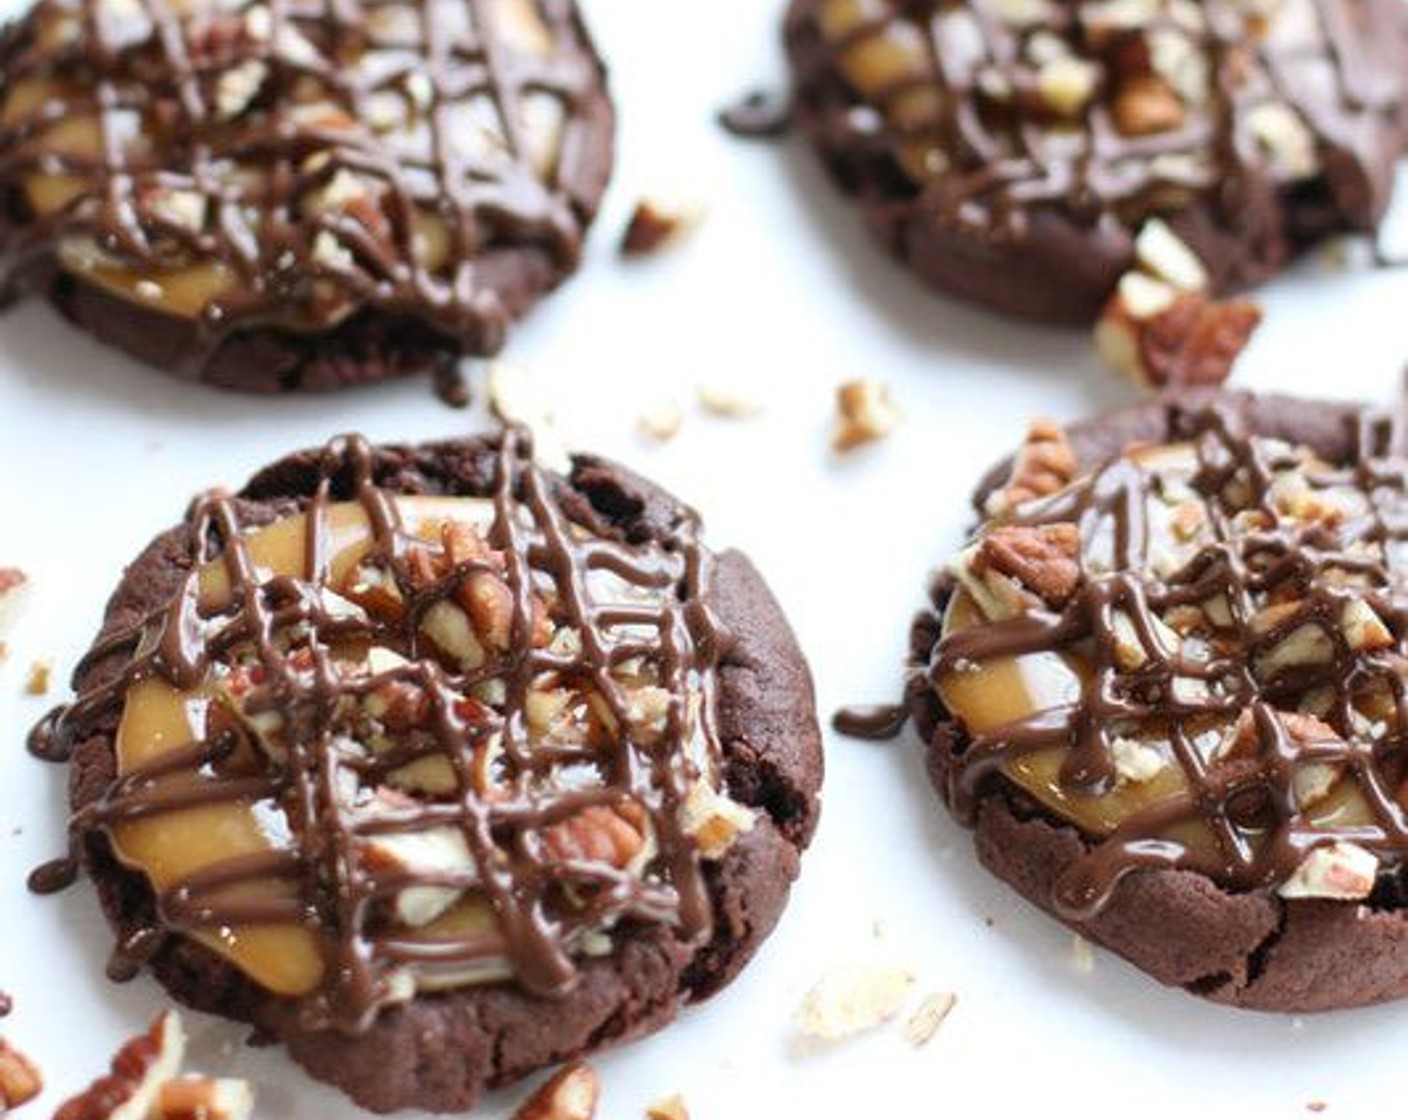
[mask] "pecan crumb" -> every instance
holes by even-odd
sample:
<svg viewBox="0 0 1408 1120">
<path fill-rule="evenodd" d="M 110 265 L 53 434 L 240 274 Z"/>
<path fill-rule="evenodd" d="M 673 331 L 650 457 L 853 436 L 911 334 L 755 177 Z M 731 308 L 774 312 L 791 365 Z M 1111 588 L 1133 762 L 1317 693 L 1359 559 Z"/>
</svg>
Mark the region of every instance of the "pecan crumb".
<svg viewBox="0 0 1408 1120">
<path fill-rule="evenodd" d="M 633 258 L 649 255 L 676 243 L 703 220 L 703 207 L 688 205 L 678 207 L 647 199 L 643 199 L 637 202 L 621 238 L 618 251 L 623 258 Z"/>
<path fill-rule="evenodd" d="M 823 1042 L 835 1042 L 876 1027 L 893 1018 L 916 979 L 913 974 L 902 968 L 880 965 L 855 965 L 836 969 L 817 982 L 807 994 L 797 1015 L 797 1026 L 802 1038 Z"/>
<path fill-rule="evenodd" d="M 1091 943 L 1084 937 L 1079 934 L 1074 934 L 1072 942 L 1072 966 L 1078 973 L 1089 974 L 1093 971 L 1095 962 L 1093 949 Z"/>
<path fill-rule="evenodd" d="M 699 407 L 710 416 L 725 419 L 746 419 L 760 414 L 763 410 L 762 404 L 739 389 L 721 384 L 712 383 L 698 385 L 696 393 Z"/>
<path fill-rule="evenodd" d="M 43 696 L 49 691 L 52 673 L 52 659 L 38 659 L 31 663 L 25 685 L 25 692 L 32 696 Z"/>
<path fill-rule="evenodd" d="M 916 1048 L 923 1047 L 933 1038 L 957 1002 L 957 996 L 951 992 L 933 992 L 926 996 L 905 1024 L 904 1035 L 907 1041 Z"/>
<path fill-rule="evenodd" d="M 39 1095 L 43 1088 L 43 1081 L 38 1067 L 24 1054 L 15 1048 L 6 1040 L 0 1037 L 0 1113 L 17 1108 Z"/>
<path fill-rule="evenodd" d="M 690 1114 L 684 1099 L 680 1094 L 676 1093 L 651 1103 L 646 1110 L 646 1120 L 690 1120 Z"/>
<path fill-rule="evenodd" d="M 576 1062 L 562 1069 L 539 1087 L 513 1114 L 512 1120 L 591 1120 L 595 1115 L 600 1093 L 600 1079 L 594 1068 L 585 1062 Z"/>
<path fill-rule="evenodd" d="M 1076 458 L 1063 429 L 1053 419 L 1037 418 L 1030 423 L 1024 442 L 1015 455 L 1010 476 L 1006 484 L 989 496 L 985 508 L 989 516 L 997 517 L 1005 515 L 1023 502 L 1055 493 L 1071 482 L 1077 471 Z"/>
<path fill-rule="evenodd" d="M 673 400 L 660 404 L 647 410 L 638 417 L 637 426 L 641 433 L 657 443 L 665 443 L 674 439 L 683 426 L 683 412 Z"/>
<path fill-rule="evenodd" d="M 1049 607 L 1058 608 L 1070 599 L 1080 581 L 1079 548 L 1079 528 L 1072 522 L 1038 526 L 998 526 L 984 537 L 974 558 L 974 571 L 978 576 L 991 569 L 1009 577 L 1037 594 Z"/>
<path fill-rule="evenodd" d="M 870 379 L 856 379 L 842 384 L 837 391 L 838 424 L 833 437 L 833 448 L 839 452 L 846 452 L 888 436 L 900 420 L 900 412 L 891 400 L 887 386 L 878 381 Z"/>
</svg>

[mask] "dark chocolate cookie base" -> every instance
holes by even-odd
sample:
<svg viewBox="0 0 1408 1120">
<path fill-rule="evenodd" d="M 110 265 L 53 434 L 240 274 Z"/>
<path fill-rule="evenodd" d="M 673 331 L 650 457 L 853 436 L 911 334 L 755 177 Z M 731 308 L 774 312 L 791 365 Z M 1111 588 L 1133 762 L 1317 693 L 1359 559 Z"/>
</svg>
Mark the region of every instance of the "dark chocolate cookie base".
<svg viewBox="0 0 1408 1120">
<path fill-rule="evenodd" d="M 1376 897 L 1368 903 L 1281 898 L 1271 891 L 1229 892 L 1201 873 L 1167 869 L 1135 871 L 1119 883 L 1106 907 L 1090 920 L 1076 922 L 1056 912 L 1052 892 L 1063 871 L 1093 846 L 1077 828 L 1056 818 L 1017 787 L 999 775 L 980 788 L 971 825 L 980 862 L 1029 901 L 1161 981 L 1218 1002 L 1251 1009 L 1284 1012 L 1311 1012 L 1356 1006 L 1408 995 L 1408 910 Z M 1343 460 L 1352 453 L 1359 406 L 1274 396 L 1209 392 L 1162 396 L 1128 409 L 1070 426 L 1066 431 L 1082 469 L 1093 466 L 1132 442 L 1161 441 L 1176 436 L 1179 414 L 1214 401 L 1240 415 L 1252 432 L 1309 445 L 1326 458 Z M 941 796 L 948 802 L 954 762 L 968 746 L 965 733 L 943 708 L 924 675 L 951 587 L 941 576 L 932 592 L 933 608 L 916 619 L 912 634 L 907 703 L 925 742 L 930 776 Z M 992 470 L 975 493 L 975 510 L 1008 475 L 1008 461 Z"/>
<path fill-rule="evenodd" d="M 174 998 L 191 1006 L 248 1022 L 282 1043 L 313 1076 L 336 1085 L 365 1107 L 382 1112 L 411 1107 L 440 1111 L 467 1110 L 485 1089 L 506 1085 L 548 1064 L 573 1058 L 653 1031 L 672 1019 L 684 1004 L 708 997 L 736 975 L 776 924 L 815 826 L 823 761 L 809 671 L 771 594 L 745 557 L 731 551 L 716 557 L 713 587 L 716 609 L 736 640 L 720 666 L 718 716 L 730 794 L 759 811 L 757 825 L 709 869 L 716 924 L 712 939 L 702 947 L 680 943 L 665 927 L 624 926 L 612 956 L 580 962 L 580 983 L 562 999 L 537 998 L 508 983 L 420 995 L 408 1005 L 386 1012 L 361 1036 L 307 1030 L 299 1024 L 294 1004 L 268 994 L 218 955 L 185 938 L 170 937 L 150 961 L 153 972 Z M 637 542 L 660 536 L 681 516 L 679 504 L 656 487 L 612 464 L 582 456 L 558 500 L 597 531 Z M 378 450 L 375 480 L 383 487 L 409 493 L 485 495 L 493 483 L 494 443 L 486 438 L 409 448 Z M 112 633 L 164 601 L 192 562 L 183 529 L 160 535 L 128 570 L 110 603 L 102 633 Z M 143 927 L 152 913 L 153 899 L 145 878 L 117 865 L 102 835 L 89 837 L 83 857 L 119 938 Z M 240 494 L 242 517 L 251 525 L 276 519 L 308 500 L 319 474 L 315 453 L 291 456 L 259 473 Z M 75 811 L 98 797 L 114 778 L 116 715 L 99 733 L 75 746 L 69 797 Z M 90 689 L 118 672 L 117 660 L 95 663 L 74 685 Z"/>
<path fill-rule="evenodd" d="M 432 371 L 461 357 L 492 356 L 503 348 L 510 325 L 575 272 L 579 262 L 554 255 L 547 246 L 507 239 L 504 244 L 488 246 L 474 264 L 479 311 L 471 328 L 454 333 L 444 324 L 367 302 L 348 317 L 325 330 L 304 330 L 263 323 L 229 324 L 213 342 L 196 322 L 118 295 L 65 269 L 49 252 L 21 262 L 4 299 L 31 291 L 40 293 L 67 318 L 102 341 L 181 378 L 254 394 L 334 390 Z M 606 75 L 587 27 L 570 6 L 572 47 L 597 73 L 598 90 L 575 106 L 580 133 L 561 171 L 559 184 L 585 236 L 598 211 L 614 164 L 615 110 L 605 88 Z M 0 182 L 0 246 L 23 243 L 33 218 L 19 186 Z M 5 33 L 19 37 L 22 25 L 12 23 Z"/>
<path fill-rule="evenodd" d="M 933 288 L 1010 315 L 1053 323 L 1087 324 L 1095 320 L 1122 275 L 1134 265 L 1134 229 L 1115 221 L 1083 222 L 1065 208 L 1046 205 L 1025 210 L 1023 235 L 996 239 L 946 220 L 937 201 L 920 192 L 879 141 L 862 142 L 850 123 L 856 113 L 871 112 L 832 63 L 832 53 L 822 41 L 817 15 L 823 0 L 791 0 L 783 34 L 794 77 L 793 118 L 808 137 L 834 182 L 857 201 L 866 223 L 881 245 Z M 1395 162 L 1408 142 L 1407 119 L 1351 136 L 1356 151 L 1329 150 L 1317 187 L 1278 191 L 1270 182 L 1259 183 L 1223 208 L 1210 197 L 1198 196 L 1185 208 L 1160 214 L 1202 260 L 1218 294 L 1243 289 L 1267 280 L 1313 243 L 1336 233 L 1372 233 L 1386 210 L 1392 194 Z M 1394 0 L 1369 0 L 1362 20 L 1380 50 L 1397 52 L 1401 69 L 1408 65 L 1408 17 Z"/>
</svg>

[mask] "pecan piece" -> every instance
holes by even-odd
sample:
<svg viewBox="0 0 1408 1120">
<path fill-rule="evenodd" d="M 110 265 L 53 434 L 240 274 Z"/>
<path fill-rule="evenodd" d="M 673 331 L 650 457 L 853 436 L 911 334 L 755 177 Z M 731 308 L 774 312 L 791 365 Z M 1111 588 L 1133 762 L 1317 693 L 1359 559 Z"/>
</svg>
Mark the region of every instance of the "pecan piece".
<svg viewBox="0 0 1408 1120">
<path fill-rule="evenodd" d="M 6 1041 L 0 1038 L 0 1113 L 10 1109 L 15 1109 L 33 1099 L 42 1091 L 43 1083 L 39 1070 L 29 1058 Z"/>
<path fill-rule="evenodd" d="M 1134 272 L 1124 277 L 1096 326 L 1096 348 L 1108 364 L 1145 387 L 1222 384 L 1262 320 L 1260 306 L 1244 298 L 1217 302 L 1200 293 L 1179 291 L 1171 285 Z"/>
<path fill-rule="evenodd" d="M 600 1094 L 600 1079 L 593 1067 L 583 1062 L 577 1062 L 562 1069 L 536 1090 L 513 1114 L 512 1120 L 593 1120 Z"/>
<path fill-rule="evenodd" d="M 1159 76 L 1151 73 L 1128 78 L 1120 87 L 1113 104 L 1113 115 L 1118 131 L 1127 136 L 1141 136 L 1170 131 L 1179 128 L 1185 121 L 1185 111 L 1181 100 L 1173 88 Z"/>
<path fill-rule="evenodd" d="M 644 849 L 646 841 L 646 815 L 642 807 L 631 801 L 621 805 L 592 805 L 544 829 L 541 837 L 544 851 L 550 859 L 560 862 L 572 861 L 604 863 L 622 870 Z"/>
<path fill-rule="evenodd" d="M 988 570 L 994 570 L 1013 579 L 1039 596 L 1049 607 L 1059 608 L 1068 601 L 1078 585 L 1081 577 L 1079 558 L 1080 541 L 1078 528 L 1073 522 L 1038 526 L 1000 526 L 990 531 L 980 543 L 973 563 L 975 574 L 981 575 Z"/>
<path fill-rule="evenodd" d="M 1076 458 L 1062 428 L 1055 421 L 1045 418 L 1036 418 L 1030 424 L 1024 442 L 1014 458 L 1011 474 L 1006 484 L 987 498 L 986 513 L 995 517 L 1004 515 L 1025 501 L 1055 493 L 1063 488 L 1074 478 L 1077 468 Z"/>
</svg>

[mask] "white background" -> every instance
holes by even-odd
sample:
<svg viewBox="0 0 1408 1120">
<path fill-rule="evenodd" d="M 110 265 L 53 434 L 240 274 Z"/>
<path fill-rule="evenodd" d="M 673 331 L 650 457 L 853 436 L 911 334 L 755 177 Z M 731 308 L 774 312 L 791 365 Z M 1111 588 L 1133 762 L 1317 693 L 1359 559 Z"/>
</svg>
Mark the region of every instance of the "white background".
<svg viewBox="0 0 1408 1120">
<path fill-rule="evenodd" d="M 982 469 L 1015 442 L 1032 414 L 1071 418 L 1134 396 L 1096 363 L 1084 334 L 1010 323 L 928 293 L 880 254 L 799 141 L 748 144 L 723 134 L 712 114 L 740 93 L 782 83 L 778 0 L 587 2 L 620 108 L 619 168 L 581 274 L 517 330 L 507 354 L 546 381 L 573 443 L 613 455 L 656 478 L 704 511 L 713 542 L 746 548 L 776 589 L 813 663 L 823 718 L 841 704 L 895 695 L 907 626 L 932 567 L 957 544 L 968 520 L 966 494 Z M 1401 1102 L 1408 1008 L 1395 1006 L 1297 1019 L 1228 1011 L 1159 986 L 1101 951 L 1088 972 L 1075 966 L 1071 935 L 987 877 L 926 786 L 913 736 L 888 746 L 828 737 L 828 785 L 821 829 L 780 929 L 732 988 L 656 1037 L 603 1057 L 603 1120 L 640 1116 L 647 1101 L 680 1090 L 697 1120 L 883 1114 L 974 1117 L 994 1107 L 1051 1117 L 1117 1114 L 1300 1117 L 1315 1099 L 1342 1117 Z M 110 939 L 87 884 L 46 900 L 25 893 L 25 872 L 63 849 L 63 772 L 27 757 L 22 741 L 88 643 L 122 565 L 207 485 L 236 485 L 267 460 L 350 429 L 384 440 L 447 436 L 486 426 L 484 412 L 448 410 L 421 380 L 332 396 L 254 400 L 179 383 L 89 341 L 40 305 L 27 304 L 0 319 L 0 564 L 23 565 L 37 586 L 0 676 L 0 988 L 15 995 L 16 1011 L 0 1028 L 41 1062 L 52 1092 L 26 1115 L 41 1115 L 102 1070 L 112 1051 L 162 1007 L 162 993 L 149 978 L 114 986 L 102 976 Z M 1408 353 L 1408 273 L 1345 271 L 1317 255 L 1262 293 L 1269 320 L 1236 377 L 1242 385 L 1389 401 Z M 896 1025 L 805 1059 L 791 1054 L 791 1016 L 808 987 L 835 965 L 870 960 L 906 965 L 919 977 L 915 992 L 955 990 L 959 1004 L 928 1048 L 911 1049 Z M 194 1065 L 256 1081 L 262 1117 L 356 1117 L 354 1107 L 308 1080 L 278 1049 L 248 1050 L 239 1027 L 191 1014 Z M 885 444 L 837 461 L 827 444 L 834 386 L 859 374 L 887 381 L 906 418 Z M 613 249 L 636 199 L 668 193 L 701 199 L 710 213 L 691 240 L 659 258 L 625 266 Z M 734 422 L 701 416 L 691 402 L 698 383 L 740 387 L 767 405 L 758 419 Z M 672 395 L 686 405 L 686 424 L 674 443 L 657 448 L 635 433 L 637 416 Z M 21 695 L 30 661 L 54 658 L 56 690 L 43 702 Z M 491 1097 L 481 1115 L 506 1116 L 521 1089 Z"/>
</svg>

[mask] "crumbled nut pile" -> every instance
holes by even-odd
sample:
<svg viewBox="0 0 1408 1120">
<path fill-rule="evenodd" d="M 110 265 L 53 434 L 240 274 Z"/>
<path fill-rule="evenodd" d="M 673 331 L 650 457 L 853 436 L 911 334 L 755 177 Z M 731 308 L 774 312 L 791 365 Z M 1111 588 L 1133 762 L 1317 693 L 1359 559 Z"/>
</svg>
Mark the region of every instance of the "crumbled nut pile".
<svg viewBox="0 0 1408 1120">
<path fill-rule="evenodd" d="M 109 1073 L 95 1080 L 85 1091 L 60 1105 L 53 1120 L 249 1120 L 253 1107 L 253 1093 L 247 1081 L 182 1073 L 187 1039 L 179 1014 L 168 1009 L 156 1018 L 148 1032 L 127 1042 L 113 1058 Z"/>
</svg>

